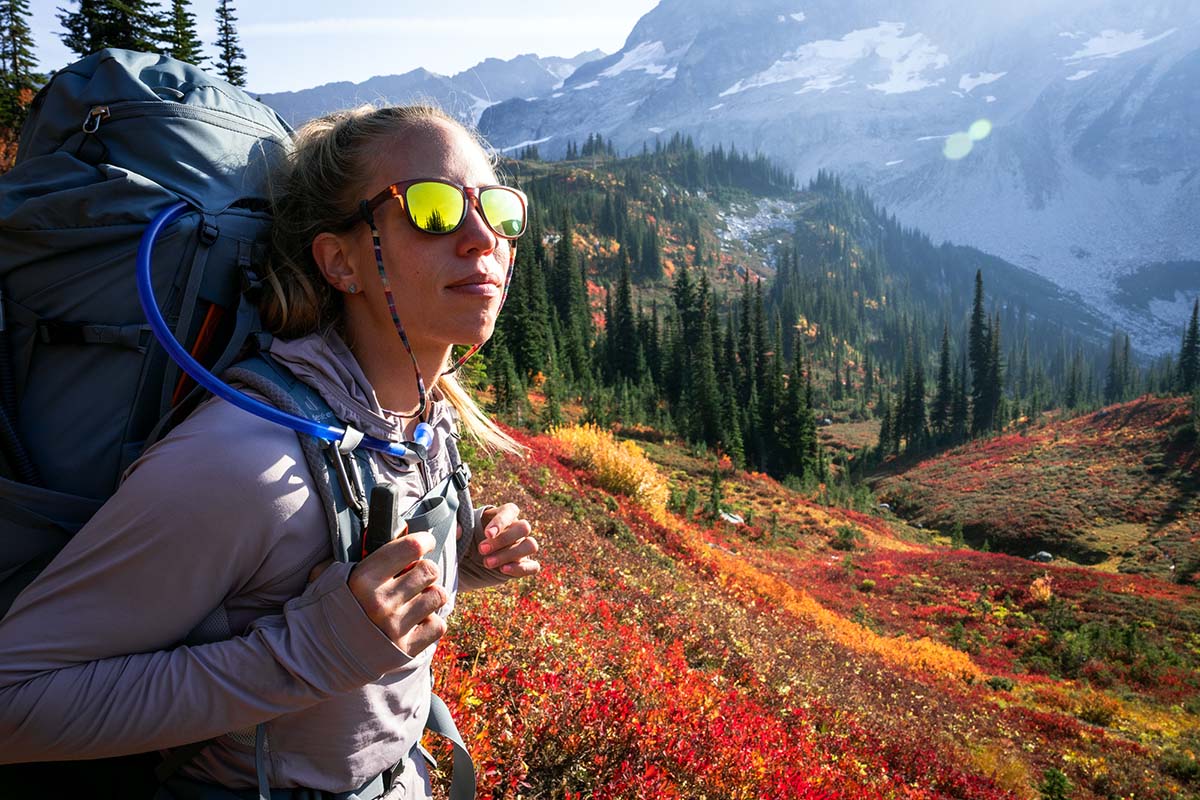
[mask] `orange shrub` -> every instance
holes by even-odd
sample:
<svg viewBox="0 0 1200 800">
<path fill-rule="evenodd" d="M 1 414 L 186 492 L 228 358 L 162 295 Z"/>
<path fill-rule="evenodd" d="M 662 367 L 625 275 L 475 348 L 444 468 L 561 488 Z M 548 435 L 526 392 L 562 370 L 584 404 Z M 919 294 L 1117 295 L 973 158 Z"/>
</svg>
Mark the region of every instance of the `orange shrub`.
<svg viewBox="0 0 1200 800">
<path fill-rule="evenodd" d="M 1053 595 L 1052 585 L 1053 579 L 1048 573 L 1044 573 L 1043 575 L 1033 581 L 1029 589 L 1029 593 L 1033 601 L 1039 604 L 1047 604 Z"/>
</svg>

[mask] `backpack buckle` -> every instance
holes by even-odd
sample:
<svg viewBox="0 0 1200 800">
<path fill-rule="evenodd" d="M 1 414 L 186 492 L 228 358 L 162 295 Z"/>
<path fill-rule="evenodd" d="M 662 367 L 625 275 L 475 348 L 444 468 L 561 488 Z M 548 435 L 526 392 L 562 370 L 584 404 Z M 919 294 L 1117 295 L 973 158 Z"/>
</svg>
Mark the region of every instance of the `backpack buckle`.
<svg viewBox="0 0 1200 800">
<path fill-rule="evenodd" d="M 471 472 L 469 466 L 464 463 L 460 463 L 452 474 L 451 478 L 457 490 L 461 492 L 465 490 L 470 482 Z"/>
</svg>

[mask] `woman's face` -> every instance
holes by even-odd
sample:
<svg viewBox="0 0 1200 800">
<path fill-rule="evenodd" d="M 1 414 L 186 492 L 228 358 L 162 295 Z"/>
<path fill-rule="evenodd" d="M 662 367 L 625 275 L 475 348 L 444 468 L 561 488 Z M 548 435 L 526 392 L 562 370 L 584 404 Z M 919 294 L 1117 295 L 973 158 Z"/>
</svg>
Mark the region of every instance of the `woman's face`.
<svg viewBox="0 0 1200 800">
<path fill-rule="evenodd" d="M 490 338 L 500 307 L 511 243 L 490 231 L 473 204 L 461 226 L 451 234 L 435 235 L 418 231 L 410 224 L 399 202 L 387 201 L 374 212 L 384 263 L 400 320 L 416 355 L 438 352 L 453 344 L 471 345 Z M 411 130 L 380 148 L 376 172 L 370 179 L 363 197 L 371 197 L 392 183 L 419 178 L 438 178 L 469 187 L 498 183 L 484 152 L 467 134 L 444 123 L 433 122 Z M 399 344 L 378 273 L 369 226 L 359 225 L 358 266 L 372 331 Z"/>
</svg>

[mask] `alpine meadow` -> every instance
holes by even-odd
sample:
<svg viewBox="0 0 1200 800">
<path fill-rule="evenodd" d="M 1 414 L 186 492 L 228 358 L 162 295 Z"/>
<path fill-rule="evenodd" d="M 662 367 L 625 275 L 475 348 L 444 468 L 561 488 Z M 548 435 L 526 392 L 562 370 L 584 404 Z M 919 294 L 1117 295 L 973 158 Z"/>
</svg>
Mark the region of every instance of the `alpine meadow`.
<svg viewBox="0 0 1200 800">
<path fill-rule="evenodd" d="M 459 596 L 433 662 L 435 688 L 451 710 L 476 767 L 477 796 L 529 800 L 764 799 L 1157 800 L 1200 797 L 1200 256 L 1196 236 L 1200 23 L 1176 1 L 1149 10 L 1116 0 L 1053 0 L 1035 11 L 983 3 L 997 30 L 944 2 L 875 9 L 865 3 L 665 0 L 640 20 L 620 52 L 489 60 L 455 77 L 423 71 L 254 96 L 256 51 L 231 2 L 210 3 L 217 40 L 201 41 L 192 2 L 96 2 L 58 8 L 62 42 L 80 56 L 108 47 L 148 51 L 195 63 L 271 106 L 291 126 L 362 98 L 391 104 L 434 99 L 491 143 L 501 181 L 527 194 L 529 215 L 494 334 L 458 377 L 527 454 L 498 454 L 461 438 L 473 493 L 518 504 L 540 543 L 540 575 Z M 20 163 L 21 125 L 61 63 L 37 63 L 27 0 L 0 3 L 0 172 Z M 434 796 L 444 796 L 454 758 L 443 741 L 426 736 L 437 764 Z"/>
</svg>

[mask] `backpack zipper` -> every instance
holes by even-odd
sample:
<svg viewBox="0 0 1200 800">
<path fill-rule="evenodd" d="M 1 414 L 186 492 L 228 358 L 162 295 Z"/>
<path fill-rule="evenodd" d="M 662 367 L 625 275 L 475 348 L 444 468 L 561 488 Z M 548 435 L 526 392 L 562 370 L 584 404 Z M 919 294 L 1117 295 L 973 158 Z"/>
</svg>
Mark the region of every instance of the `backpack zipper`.
<svg viewBox="0 0 1200 800">
<path fill-rule="evenodd" d="M 99 130 L 102 122 L 111 122 L 142 116 L 170 117 L 195 120 L 275 140 L 277 133 L 251 119 L 229 112 L 194 107 L 172 102 L 156 100 L 140 101 L 125 101 L 108 105 L 96 105 L 90 108 L 82 124 L 83 133 L 94 134 Z"/>
</svg>

